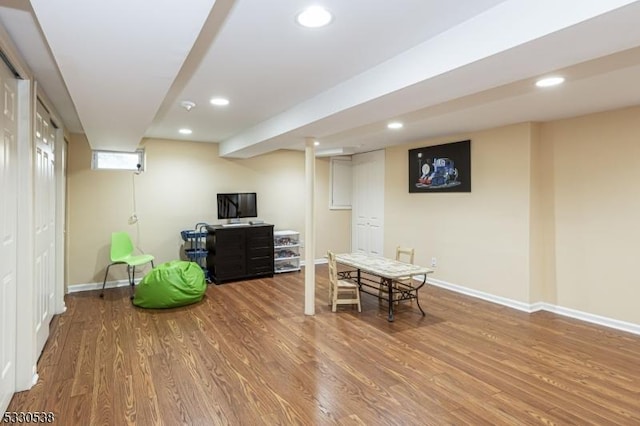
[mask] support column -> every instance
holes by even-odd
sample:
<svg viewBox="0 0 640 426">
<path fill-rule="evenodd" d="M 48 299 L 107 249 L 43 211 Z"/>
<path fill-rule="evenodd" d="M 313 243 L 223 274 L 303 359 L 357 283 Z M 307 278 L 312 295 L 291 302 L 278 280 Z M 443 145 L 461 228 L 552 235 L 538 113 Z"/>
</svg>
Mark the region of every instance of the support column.
<svg viewBox="0 0 640 426">
<path fill-rule="evenodd" d="M 315 186 L 315 138 L 305 138 L 305 241 L 305 294 L 304 315 L 315 315 L 315 209 L 314 202 L 315 196 L 314 192 Z"/>
</svg>

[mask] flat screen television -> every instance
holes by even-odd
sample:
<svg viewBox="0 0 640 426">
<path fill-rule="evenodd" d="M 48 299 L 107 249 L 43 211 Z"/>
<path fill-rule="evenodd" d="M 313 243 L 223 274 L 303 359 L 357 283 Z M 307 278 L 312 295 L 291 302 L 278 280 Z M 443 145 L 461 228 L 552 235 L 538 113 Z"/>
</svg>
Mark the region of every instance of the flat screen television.
<svg viewBox="0 0 640 426">
<path fill-rule="evenodd" d="M 257 200 L 256 193 L 217 193 L 217 203 L 218 219 L 235 219 L 242 218 L 257 217 Z"/>
</svg>

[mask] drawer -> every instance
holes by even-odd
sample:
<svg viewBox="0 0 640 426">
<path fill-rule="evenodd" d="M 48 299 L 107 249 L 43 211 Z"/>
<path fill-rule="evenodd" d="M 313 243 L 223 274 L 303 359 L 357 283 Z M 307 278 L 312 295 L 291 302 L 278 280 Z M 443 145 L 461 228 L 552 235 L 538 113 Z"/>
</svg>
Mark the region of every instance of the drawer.
<svg viewBox="0 0 640 426">
<path fill-rule="evenodd" d="M 246 274 L 245 262 L 243 261 L 241 262 L 227 262 L 223 264 L 215 265 L 211 269 L 212 272 L 216 279 L 225 279 L 238 277 Z"/>
<path fill-rule="evenodd" d="M 247 272 L 251 274 L 257 273 L 272 272 L 274 267 L 273 260 L 272 256 L 264 256 L 262 257 L 258 257 L 249 259 L 247 263 Z"/>
<path fill-rule="evenodd" d="M 273 246 L 273 236 L 271 232 L 263 230 L 260 230 L 260 232 L 252 233 L 247 233 L 246 241 L 248 246 Z"/>
<path fill-rule="evenodd" d="M 247 256 L 250 259 L 266 257 L 272 257 L 273 255 L 273 248 L 269 247 L 253 247 L 248 249 Z"/>
<path fill-rule="evenodd" d="M 255 238 L 251 240 L 252 241 L 247 240 L 247 247 L 251 249 L 252 248 L 266 248 L 273 249 L 273 240 L 270 236 L 266 238 Z"/>
<path fill-rule="evenodd" d="M 214 257 L 213 255 L 213 260 L 216 265 L 229 264 L 245 264 L 246 260 L 246 257 L 244 252 L 237 253 L 224 251 L 219 251 Z"/>
<path fill-rule="evenodd" d="M 256 227 L 251 229 L 251 230 L 252 231 L 247 233 L 247 237 L 248 239 L 257 238 L 266 238 L 273 239 L 273 231 L 272 227 L 268 226 L 269 227 L 265 226 L 266 227 Z"/>
<path fill-rule="evenodd" d="M 207 239 L 207 250 L 212 251 L 226 252 L 230 251 L 239 252 L 244 252 L 246 247 L 244 238 L 231 237 L 227 238 L 228 237 L 221 238 L 216 236 L 216 238 Z"/>
</svg>

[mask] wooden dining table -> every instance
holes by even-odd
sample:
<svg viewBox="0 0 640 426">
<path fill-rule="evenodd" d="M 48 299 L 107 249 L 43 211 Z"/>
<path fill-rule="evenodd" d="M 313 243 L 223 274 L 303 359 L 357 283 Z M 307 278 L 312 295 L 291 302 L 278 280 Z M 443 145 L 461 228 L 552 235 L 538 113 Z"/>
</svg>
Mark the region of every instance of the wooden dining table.
<svg viewBox="0 0 640 426">
<path fill-rule="evenodd" d="M 418 307 L 424 317 L 425 313 L 419 303 L 418 290 L 425 285 L 428 273 L 434 273 L 432 269 L 387 258 L 363 253 L 342 253 L 336 255 L 336 262 L 356 270 L 339 271 L 341 279 L 352 280 L 358 284 L 360 291 L 379 297 L 388 301 L 388 322 L 394 322 L 394 303 L 405 300 L 415 300 Z M 416 286 L 400 281 L 410 277 L 412 284 L 414 277 L 419 277 L 422 281 L 416 280 Z M 380 292 L 381 288 L 387 290 Z M 377 293 L 372 290 L 376 289 Z"/>
</svg>

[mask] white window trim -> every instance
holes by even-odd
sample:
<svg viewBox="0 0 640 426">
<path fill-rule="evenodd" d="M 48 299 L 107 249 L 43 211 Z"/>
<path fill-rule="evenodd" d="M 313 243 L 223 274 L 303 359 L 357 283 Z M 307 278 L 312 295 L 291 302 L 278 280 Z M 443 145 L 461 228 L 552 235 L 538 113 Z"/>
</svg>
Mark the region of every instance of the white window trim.
<svg viewBox="0 0 640 426">
<path fill-rule="evenodd" d="M 92 170 L 115 170 L 138 171 L 144 171 L 146 167 L 145 153 L 144 149 L 139 149 L 133 152 L 119 151 L 97 150 L 92 150 L 92 162 L 91 166 Z M 120 167 L 116 167 L 100 166 L 98 159 L 100 155 L 109 155 L 111 154 L 128 155 L 132 155 L 136 154 L 137 158 L 135 158 L 136 163 L 129 166 Z M 140 168 L 136 167 L 139 163 Z"/>
</svg>

